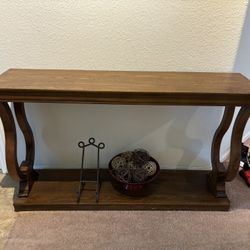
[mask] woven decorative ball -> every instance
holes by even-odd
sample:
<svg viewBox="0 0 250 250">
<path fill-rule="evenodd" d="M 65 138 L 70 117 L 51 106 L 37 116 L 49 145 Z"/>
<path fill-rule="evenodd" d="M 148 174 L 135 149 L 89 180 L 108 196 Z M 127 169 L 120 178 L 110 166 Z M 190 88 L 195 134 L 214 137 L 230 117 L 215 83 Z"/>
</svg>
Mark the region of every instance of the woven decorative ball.
<svg viewBox="0 0 250 250">
<path fill-rule="evenodd" d="M 129 170 L 130 169 L 124 168 L 122 169 L 120 169 L 117 173 L 118 178 L 122 181 L 127 182 L 129 182 L 131 179 L 131 174 Z"/>
<path fill-rule="evenodd" d="M 133 151 L 133 160 L 135 163 L 136 164 L 139 166 L 141 166 L 146 163 L 150 160 L 150 156 L 146 150 L 142 149 L 137 149 Z"/>
<path fill-rule="evenodd" d="M 132 151 L 127 151 L 122 153 L 121 152 L 120 157 L 121 157 L 125 159 L 127 161 L 125 162 L 129 162 L 132 161 L 133 153 Z"/>
<path fill-rule="evenodd" d="M 137 167 L 133 161 L 129 161 L 127 164 L 127 168 L 133 170 L 135 170 Z"/>
<path fill-rule="evenodd" d="M 146 170 L 148 176 L 151 176 L 155 174 L 157 170 L 157 166 L 155 162 L 151 161 L 148 162 L 141 167 Z"/>
<path fill-rule="evenodd" d="M 139 168 L 135 169 L 135 170 L 133 174 L 133 181 L 136 183 L 141 183 L 145 181 L 146 181 L 147 177 L 148 179 L 147 171 L 143 168 Z"/>
<path fill-rule="evenodd" d="M 114 158 L 111 163 L 113 170 L 123 169 L 126 165 L 126 161 L 123 157 L 119 156 L 118 156 Z"/>
</svg>

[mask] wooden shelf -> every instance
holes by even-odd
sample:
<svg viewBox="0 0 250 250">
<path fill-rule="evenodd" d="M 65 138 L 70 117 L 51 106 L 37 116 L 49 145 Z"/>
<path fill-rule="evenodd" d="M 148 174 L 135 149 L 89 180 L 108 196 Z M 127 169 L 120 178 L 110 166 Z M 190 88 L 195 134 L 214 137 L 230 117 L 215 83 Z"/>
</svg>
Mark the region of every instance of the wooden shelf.
<svg viewBox="0 0 250 250">
<path fill-rule="evenodd" d="M 78 189 L 79 170 L 39 170 L 39 179 L 34 183 L 29 196 L 26 198 L 18 198 L 16 193 L 14 197 L 14 205 L 15 211 L 36 210 L 211 210 L 224 211 L 228 210 L 230 204 L 228 198 L 216 198 L 207 190 L 206 181 L 208 171 L 184 171 L 162 170 L 157 180 L 151 184 L 151 188 L 152 194 L 145 197 L 130 197 L 120 193 L 113 188 L 108 175 L 107 170 L 102 170 L 102 177 L 103 181 L 100 194 L 100 200 L 98 204 L 95 203 L 95 195 L 94 186 L 91 184 L 86 185 L 86 190 L 83 191 L 80 204 L 76 204 L 76 193 Z M 84 173 L 92 180 L 94 174 L 93 170 L 89 170 Z"/>
</svg>

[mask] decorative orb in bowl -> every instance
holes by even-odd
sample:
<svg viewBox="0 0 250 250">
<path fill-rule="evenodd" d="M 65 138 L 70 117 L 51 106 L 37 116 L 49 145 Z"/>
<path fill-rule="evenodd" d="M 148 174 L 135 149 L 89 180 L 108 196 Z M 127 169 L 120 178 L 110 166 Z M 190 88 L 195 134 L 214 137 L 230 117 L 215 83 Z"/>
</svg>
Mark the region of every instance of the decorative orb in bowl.
<svg viewBox="0 0 250 250">
<path fill-rule="evenodd" d="M 111 177 L 111 181 L 114 188 L 124 194 L 132 196 L 143 196 L 148 195 L 154 191 L 150 187 L 150 183 L 155 180 L 158 175 L 160 171 L 160 167 L 157 161 L 147 153 L 147 151 L 139 149 L 140 150 L 129 151 L 119 154 L 115 156 L 110 160 L 109 165 L 109 173 Z"/>
</svg>

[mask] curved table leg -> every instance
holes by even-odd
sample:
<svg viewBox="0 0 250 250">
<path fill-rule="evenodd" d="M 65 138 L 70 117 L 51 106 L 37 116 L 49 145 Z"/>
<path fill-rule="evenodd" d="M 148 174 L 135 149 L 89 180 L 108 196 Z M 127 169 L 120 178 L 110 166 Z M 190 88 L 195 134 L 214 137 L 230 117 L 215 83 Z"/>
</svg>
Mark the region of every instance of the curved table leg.
<svg viewBox="0 0 250 250">
<path fill-rule="evenodd" d="M 217 197 L 226 197 L 225 186 L 225 175 L 226 171 L 224 165 L 220 160 L 220 149 L 222 140 L 230 125 L 232 121 L 235 109 L 235 107 L 231 106 L 227 106 L 229 107 L 225 107 L 224 114 L 220 124 L 216 131 L 212 142 L 211 155 L 212 171 L 208 176 L 208 185 L 211 192 Z"/>
<path fill-rule="evenodd" d="M 22 132 L 24 136 L 26 147 L 26 156 L 25 160 L 21 164 L 21 166 L 18 165 L 17 158 L 17 146 L 16 129 L 14 120 L 12 112 L 7 102 L 0 102 L 0 116 L 2 120 L 3 125 L 5 134 L 6 154 L 6 162 L 9 174 L 12 178 L 20 183 L 18 197 L 27 197 L 29 193 L 32 186 L 34 180 L 36 179 L 37 175 L 33 169 L 34 157 L 35 148 L 34 147 L 34 141 L 32 131 L 29 125 L 26 117 L 23 103 L 14 103 L 14 107 L 17 120 Z"/>
<path fill-rule="evenodd" d="M 14 109 L 17 121 L 20 128 L 24 136 L 26 147 L 26 158 L 24 162 L 27 162 L 27 164 L 21 164 L 21 167 L 23 171 L 28 171 L 33 169 L 35 152 L 35 146 L 33 134 L 30 126 L 27 120 L 25 112 L 24 104 L 22 103 L 14 103 Z"/>
<path fill-rule="evenodd" d="M 226 175 L 225 177 L 226 181 L 232 181 L 236 176 L 237 175 L 240 163 L 241 155 L 241 145 L 244 129 L 248 120 L 250 116 L 250 107 L 242 107 L 239 112 L 236 118 L 233 129 L 232 134 L 231 142 L 230 159 Z"/>
<path fill-rule="evenodd" d="M 226 107 L 224 113 L 222 120 L 218 128 L 215 133 L 212 144 L 211 157 L 212 167 L 212 171 L 208 177 L 208 184 L 211 191 L 216 197 L 226 197 L 225 186 L 225 181 L 232 181 L 236 176 L 238 172 L 240 162 L 242 137 L 244 130 L 246 124 L 249 118 L 250 114 L 250 107 L 242 107 L 238 113 L 234 123 L 231 139 L 230 152 L 230 159 L 227 170 L 222 162 L 220 162 L 220 158 L 219 153 L 222 139 L 229 127 L 233 118 L 235 107 Z"/>
</svg>

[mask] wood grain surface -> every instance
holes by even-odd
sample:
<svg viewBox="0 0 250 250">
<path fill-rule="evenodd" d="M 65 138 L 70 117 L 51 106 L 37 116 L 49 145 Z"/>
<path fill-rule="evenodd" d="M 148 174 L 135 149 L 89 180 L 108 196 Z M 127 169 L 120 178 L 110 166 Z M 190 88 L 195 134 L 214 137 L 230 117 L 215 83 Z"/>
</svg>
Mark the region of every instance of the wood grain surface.
<svg viewBox="0 0 250 250">
<path fill-rule="evenodd" d="M 5 101 L 28 102 L 95 103 L 118 104 L 150 104 L 155 105 L 159 104 L 176 105 L 216 105 L 220 106 L 231 105 L 250 105 L 250 81 L 239 73 L 223 73 L 167 72 L 103 71 L 60 70 L 11 69 L 0 75 L 0 100 Z"/>
</svg>

